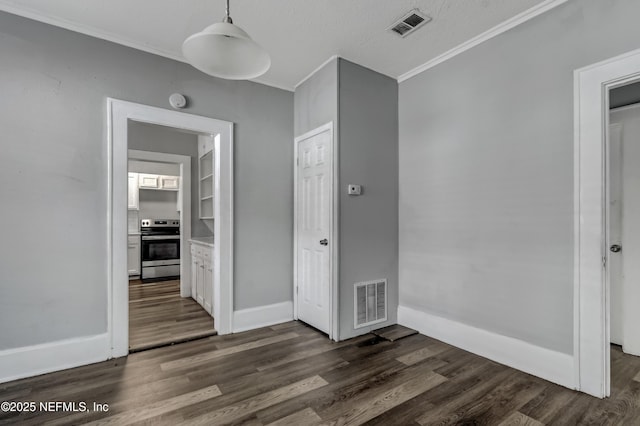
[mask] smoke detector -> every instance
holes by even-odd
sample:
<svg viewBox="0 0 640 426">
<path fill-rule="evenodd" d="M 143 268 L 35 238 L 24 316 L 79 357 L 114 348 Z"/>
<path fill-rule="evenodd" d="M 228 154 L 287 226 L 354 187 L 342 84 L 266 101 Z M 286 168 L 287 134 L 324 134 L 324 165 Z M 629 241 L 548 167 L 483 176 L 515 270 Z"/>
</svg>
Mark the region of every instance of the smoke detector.
<svg viewBox="0 0 640 426">
<path fill-rule="evenodd" d="M 406 14 L 400 19 L 389 27 L 388 30 L 393 32 L 398 35 L 404 38 L 432 20 L 433 19 L 416 8 Z"/>
</svg>

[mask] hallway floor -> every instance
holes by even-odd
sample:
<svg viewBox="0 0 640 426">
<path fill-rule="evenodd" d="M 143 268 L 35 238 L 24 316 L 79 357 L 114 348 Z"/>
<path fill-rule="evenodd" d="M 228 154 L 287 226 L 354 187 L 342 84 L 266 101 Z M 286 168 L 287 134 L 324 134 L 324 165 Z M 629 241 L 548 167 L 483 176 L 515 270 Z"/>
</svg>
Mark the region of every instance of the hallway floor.
<svg viewBox="0 0 640 426">
<path fill-rule="evenodd" d="M 180 280 L 173 280 L 154 283 L 142 283 L 138 281 L 131 281 L 129 285 L 129 346 L 130 352 L 134 352 L 209 336 L 217 334 L 214 328 L 213 318 L 196 302 L 191 298 L 180 298 Z"/>
</svg>

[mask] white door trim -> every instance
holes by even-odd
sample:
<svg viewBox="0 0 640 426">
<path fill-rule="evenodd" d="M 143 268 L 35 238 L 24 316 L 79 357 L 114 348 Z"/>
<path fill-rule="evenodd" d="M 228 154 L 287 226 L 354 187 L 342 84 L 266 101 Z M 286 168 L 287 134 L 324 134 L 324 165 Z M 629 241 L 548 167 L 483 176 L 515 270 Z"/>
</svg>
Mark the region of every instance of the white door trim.
<svg viewBox="0 0 640 426">
<path fill-rule="evenodd" d="M 297 217 L 298 211 L 298 187 L 297 183 L 299 167 L 298 166 L 298 146 L 299 142 L 310 138 L 326 131 L 329 131 L 331 138 L 330 145 L 332 166 L 331 187 L 332 194 L 331 199 L 331 207 L 330 234 L 331 232 L 330 255 L 331 270 L 330 277 L 330 327 L 329 338 L 336 341 L 339 341 L 338 320 L 338 287 L 337 289 L 339 267 L 338 258 L 339 249 L 338 216 L 339 211 L 338 164 L 338 149 L 334 129 L 333 122 L 329 122 L 294 139 L 294 241 L 294 268 L 293 273 L 294 319 L 298 320 L 297 265 L 298 257 L 297 253 L 298 229 Z"/>
<path fill-rule="evenodd" d="M 165 153 L 134 150 L 128 149 L 128 160 L 134 160 L 151 161 L 155 162 L 176 164 L 180 166 L 180 180 L 179 185 L 182 196 L 181 200 L 180 221 L 181 233 L 180 244 L 181 249 L 180 264 L 180 293 L 181 297 L 191 297 L 191 255 L 190 251 L 186 249 L 191 231 L 191 157 L 183 155 L 169 154 Z M 184 188 L 190 188 L 186 192 Z"/>
<path fill-rule="evenodd" d="M 610 395 L 609 290 L 607 283 L 604 262 L 606 258 L 607 224 L 606 196 L 609 111 L 609 90 L 640 79 L 640 49 L 574 71 L 574 364 L 576 389 L 598 397 L 605 397 Z"/>
<path fill-rule="evenodd" d="M 107 157 L 108 161 L 107 254 L 108 335 L 110 340 L 112 357 L 126 356 L 128 352 L 128 290 L 127 261 L 127 196 L 128 121 L 133 121 L 166 126 L 204 134 L 220 135 L 215 146 L 216 156 L 215 214 L 218 219 L 214 223 L 214 280 L 221 284 L 214 291 L 215 303 L 219 304 L 216 327 L 221 335 L 232 332 L 233 306 L 233 123 L 229 122 L 130 102 L 107 98 Z"/>
</svg>

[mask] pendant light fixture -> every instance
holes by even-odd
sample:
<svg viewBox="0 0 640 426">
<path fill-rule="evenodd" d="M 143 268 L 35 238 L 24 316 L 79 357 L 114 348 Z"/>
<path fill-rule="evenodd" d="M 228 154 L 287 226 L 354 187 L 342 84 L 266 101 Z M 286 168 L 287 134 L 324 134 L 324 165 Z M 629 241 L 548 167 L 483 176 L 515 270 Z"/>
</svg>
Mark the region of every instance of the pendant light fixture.
<svg viewBox="0 0 640 426">
<path fill-rule="evenodd" d="M 212 24 L 200 32 L 192 35 L 185 40 L 182 47 L 183 55 L 192 66 L 205 73 L 220 78 L 235 80 L 242 80 L 255 78 L 263 74 L 269 69 L 271 62 L 270 56 L 262 47 L 252 40 L 246 32 L 234 24 L 229 13 L 229 0 L 226 0 L 226 14 L 222 22 Z"/>
</svg>

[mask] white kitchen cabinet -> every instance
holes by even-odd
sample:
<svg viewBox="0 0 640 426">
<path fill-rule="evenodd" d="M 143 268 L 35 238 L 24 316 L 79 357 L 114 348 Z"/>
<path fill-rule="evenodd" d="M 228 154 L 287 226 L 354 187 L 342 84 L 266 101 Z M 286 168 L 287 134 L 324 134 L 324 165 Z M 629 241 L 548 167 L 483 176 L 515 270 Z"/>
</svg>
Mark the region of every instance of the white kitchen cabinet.
<svg viewBox="0 0 640 426">
<path fill-rule="evenodd" d="M 192 298 L 198 302 L 209 314 L 213 315 L 213 269 L 212 264 L 213 252 L 213 248 L 206 244 L 200 244 L 195 242 L 191 242 L 191 250 L 192 262 L 191 266 L 192 278 Z"/>
<path fill-rule="evenodd" d="M 191 297 L 197 301 L 197 287 L 198 279 L 199 261 L 199 257 L 196 256 L 195 252 L 195 248 L 193 244 L 191 244 Z"/>
<path fill-rule="evenodd" d="M 202 259 L 197 259 L 198 268 L 196 277 L 196 300 L 201 306 L 205 306 L 204 297 L 204 284 L 205 286 L 204 277 L 204 263 Z"/>
<path fill-rule="evenodd" d="M 139 178 L 138 184 L 140 189 L 160 189 L 160 182 L 159 175 L 148 174 L 140 173 Z"/>
<path fill-rule="evenodd" d="M 153 189 L 158 190 L 179 191 L 179 176 L 159 175 L 138 173 L 138 187 L 141 189 Z"/>
<path fill-rule="evenodd" d="M 178 190 L 179 188 L 179 177 L 175 176 L 169 176 L 161 175 L 163 176 L 159 176 L 160 182 L 160 188 L 166 190 Z"/>
<path fill-rule="evenodd" d="M 128 172 L 128 210 L 139 210 L 139 200 L 138 173 L 134 173 Z"/>
<path fill-rule="evenodd" d="M 213 271 L 212 262 L 205 260 L 203 269 L 204 273 L 204 282 L 209 284 L 202 286 L 204 287 L 203 292 L 203 307 L 209 314 L 213 314 L 212 306 L 213 300 Z"/>
<path fill-rule="evenodd" d="M 139 276 L 141 273 L 141 243 L 139 235 L 128 235 L 128 249 L 127 254 L 128 268 L 128 272 L 129 276 Z"/>
</svg>

